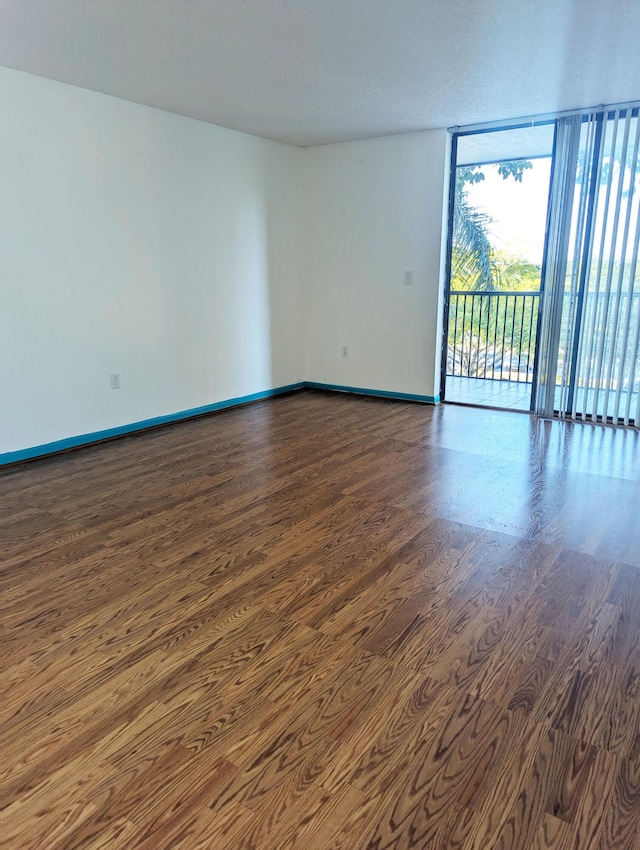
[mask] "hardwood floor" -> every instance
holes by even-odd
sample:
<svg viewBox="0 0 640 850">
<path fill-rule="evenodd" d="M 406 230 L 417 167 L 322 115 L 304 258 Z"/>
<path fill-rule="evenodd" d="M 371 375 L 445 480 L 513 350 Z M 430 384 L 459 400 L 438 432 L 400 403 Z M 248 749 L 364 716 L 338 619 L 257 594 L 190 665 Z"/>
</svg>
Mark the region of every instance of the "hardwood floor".
<svg viewBox="0 0 640 850">
<path fill-rule="evenodd" d="M 403 850 L 640 850 L 640 435 L 633 431 L 538 421 L 524 415 L 304 392 L 0 472 L 0 638 L 0 843 L 4 848 L 190 850 Z"/>
</svg>

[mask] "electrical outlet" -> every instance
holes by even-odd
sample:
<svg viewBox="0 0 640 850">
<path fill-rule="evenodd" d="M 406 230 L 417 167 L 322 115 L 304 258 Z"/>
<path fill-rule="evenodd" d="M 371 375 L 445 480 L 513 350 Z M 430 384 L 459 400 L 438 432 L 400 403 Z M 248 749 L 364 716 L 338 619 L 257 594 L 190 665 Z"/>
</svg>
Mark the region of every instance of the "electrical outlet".
<svg viewBox="0 0 640 850">
<path fill-rule="evenodd" d="M 348 358 L 349 356 L 349 347 L 345 345 L 346 346 L 342 346 L 342 357 L 344 358 Z"/>
<path fill-rule="evenodd" d="M 110 375 L 110 383 L 111 389 L 115 390 L 120 388 L 120 376 L 117 372 Z"/>
<path fill-rule="evenodd" d="M 404 285 L 409 286 L 413 285 L 413 272 L 414 271 L 408 270 L 404 272 Z"/>
</svg>

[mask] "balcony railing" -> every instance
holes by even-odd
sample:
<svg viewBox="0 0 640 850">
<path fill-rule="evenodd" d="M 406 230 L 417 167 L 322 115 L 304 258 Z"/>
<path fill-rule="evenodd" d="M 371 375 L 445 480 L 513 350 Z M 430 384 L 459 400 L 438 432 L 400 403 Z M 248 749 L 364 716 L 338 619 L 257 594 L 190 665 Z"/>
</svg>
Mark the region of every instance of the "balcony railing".
<svg viewBox="0 0 640 850">
<path fill-rule="evenodd" d="M 488 291 L 463 291 L 455 290 L 450 292 L 447 376 L 455 376 L 532 383 L 540 295 L 538 291 L 520 292 Z"/>
</svg>

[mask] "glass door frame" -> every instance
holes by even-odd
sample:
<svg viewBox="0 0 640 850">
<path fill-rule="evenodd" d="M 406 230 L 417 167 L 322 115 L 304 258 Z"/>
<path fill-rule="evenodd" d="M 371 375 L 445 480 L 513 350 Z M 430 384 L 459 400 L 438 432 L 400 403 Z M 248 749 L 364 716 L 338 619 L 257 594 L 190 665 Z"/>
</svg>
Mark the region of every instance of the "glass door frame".
<svg viewBox="0 0 640 850">
<path fill-rule="evenodd" d="M 544 306 L 544 286 L 548 255 L 551 192 L 556 164 L 557 117 L 529 121 L 525 121 L 476 129 L 465 130 L 456 128 L 450 131 L 451 139 L 447 216 L 447 229 L 443 305 L 442 335 L 440 381 L 440 400 L 446 403 L 446 380 L 447 374 L 451 287 L 456 184 L 456 176 L 458 153 L 458 141 L 460 137 L 536 127 L 553 125 L 554 132 L 551 156 L 551 167 L 544 240 L 543 256 L 541 266 L 540 295 L 538 314 L 536 324 L 536 334 L 529 412 L 535 412 L 536 382 L 537 380 L 541 322 Z"/>
</svg>

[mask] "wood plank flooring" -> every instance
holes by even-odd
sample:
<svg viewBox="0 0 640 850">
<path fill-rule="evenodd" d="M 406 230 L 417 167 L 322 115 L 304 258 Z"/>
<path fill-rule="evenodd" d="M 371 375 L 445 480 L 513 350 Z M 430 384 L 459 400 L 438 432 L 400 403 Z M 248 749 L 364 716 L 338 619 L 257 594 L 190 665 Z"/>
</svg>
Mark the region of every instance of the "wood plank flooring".
<svg viewBox="0 0 640 850">
<path fill-rule="evenodd" d="M 0 845 L 8 850 L 121 850 L 250 850 L 640 850 L 640 438 L 636 431 L 538 421 L 524 415 L 443 406 L 439 408 L 307 391 L 0 472 Z"/>
</svg>

